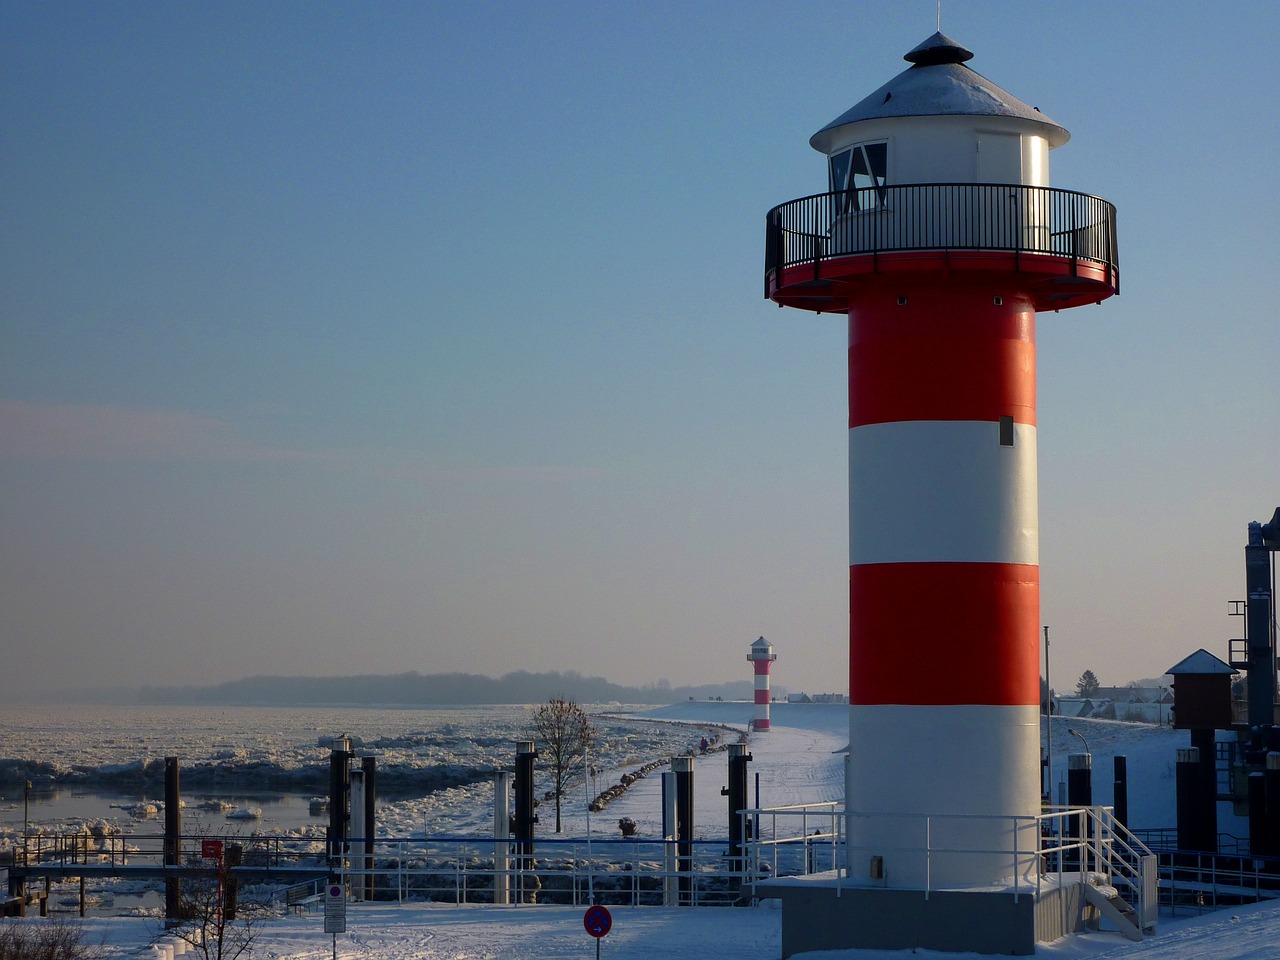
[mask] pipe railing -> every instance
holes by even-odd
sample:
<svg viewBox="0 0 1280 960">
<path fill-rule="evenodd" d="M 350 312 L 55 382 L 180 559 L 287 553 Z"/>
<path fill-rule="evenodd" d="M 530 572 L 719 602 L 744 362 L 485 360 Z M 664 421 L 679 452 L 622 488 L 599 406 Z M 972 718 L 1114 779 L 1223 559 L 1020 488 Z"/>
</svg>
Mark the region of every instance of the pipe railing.
<svg viewBox="0 0 1280 960">
<path fill-rule="evenodd" d="M 909 251 L 978 250 L 1051 255 L 1070 258 L 1073 264 L 1086 261 L 1107 267 L 1118 292 L 1119 282 L 1115 207 L 1095 196 L 1055 188 L 1007 184 L 941 183 L 900 185 L 816 194 L 779 205 L 766 214 L 765 296 L 772 294 L 770 282 L 778 283 L 786 269 L 809 263 L 816 273 L 821 263 L 839 257 Z"/>
<path fill-rule="evenodd" d="M 731 857 L 726 839 L 697 839 L 689 842 L 688 870 L 673 869 L 667 865 L 677 844 L 674 839 L 643 837 L 536 837 L 534 854 L 520 854 L 521 838 L 509 838 L 510 853 L 501 866 L 494 858 L 494 838 L 473 836 L 373 838 L 375 866 L 365 870 L 357 856 L 330 856 L 324 839 L 269 836 L 219 838 L 242 846 L 243 862 L 228 873 L 251 881 L 281 882 L 332 874 L 351 879 L 374 876 L 378 900 L 432 899 L 468 903 L 492 903 L 499 888 L 508 890 L 510 904 L 541 902 L 584 904 L 591 900 L 638 905 L 707 905 L 736 903 L 747 876 L 742 857 Z M 42 868 L 57 876 L 126 874 L 133 877 L 192 876 L 216 871 L 215 864 L 200 857 L 203 836 L 180 837 L 181 865 L 165 866 L 162 834 L 115 834 L 100 838 L 80 833 L 31 835 L 15 859 L 27 877 L 40 877 Z M 681 878 L 688 881 L 675 897 L 667 880 Z M 348 838 L 347 844 L 363 843 L 365 838 Z M 494 882 L 500 877 L 508 879 L 504 886 Z"/>
<path fill-rule="evenodd" d="M 1090 873 L 1103 876 L 1124 889 L 1143 929 L 1154 928 L 1159 904 L 1159 867 L 1156 855 L 1117 819 L 1109 806 L 1049 808 L 1039 815 L 1004 817 L 953 815 L 846 814 L 840 803 L 743 810 L 740 815 L 757 825 L 747 845 L 747 864 L 756 868 L 749 881 L 753 897 L 758 896 L 757 882 L 770 876 L 833 871 L 837 886 L 848 884 L 847 862 L 863 853 L 889 853 L 902 857 L 914 857 L 924 864 L 925 895 L 935 888 L 934 869 L 954 858 L 1002 859 L 1008 863 L 1007 879 L 1015 896 L 1032 893 L 1038 900 L 1048 886 L 1059 888 L 1069 883 L 1085 881 Z M 850 816 L 863 821 L 918 821 L 919 843 L 856 846 L 848 841 L 845 822 Z M 1006 824 L 1008 829 L 996 831 L 1010 838 L 1011 845 L 1002 849 L 976 848 L 962 841 L 966 825 L 978 826 L 977 836 L 991 836 L 993 831 L 980 828 L 993 824 Z M 813 844 L 830 845 L 831 857 L 816 862 L 810 851 Z M 810 835 L 809 828 L 813 822 L 830 823 L 825 832 Z M 780 851 L 791 851 L 790 859 L 780 858 Z"/>
</svg>

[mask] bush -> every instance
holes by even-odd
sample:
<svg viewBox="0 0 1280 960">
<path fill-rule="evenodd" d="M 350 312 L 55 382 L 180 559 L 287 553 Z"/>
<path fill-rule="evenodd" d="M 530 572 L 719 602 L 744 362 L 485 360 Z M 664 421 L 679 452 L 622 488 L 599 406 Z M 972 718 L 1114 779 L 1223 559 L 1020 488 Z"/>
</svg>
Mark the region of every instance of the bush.
<svg viewBox="0 0 1280 960">
<path fill-rule="evenodd" d="M 86 945 L 83 940 L 83 932 L 79 927 L 60 922 L 32 922 L 8 920 L 0 920 L 0 960 L 96 960 L 106 955 L 100 946 Z"/>
</svg>

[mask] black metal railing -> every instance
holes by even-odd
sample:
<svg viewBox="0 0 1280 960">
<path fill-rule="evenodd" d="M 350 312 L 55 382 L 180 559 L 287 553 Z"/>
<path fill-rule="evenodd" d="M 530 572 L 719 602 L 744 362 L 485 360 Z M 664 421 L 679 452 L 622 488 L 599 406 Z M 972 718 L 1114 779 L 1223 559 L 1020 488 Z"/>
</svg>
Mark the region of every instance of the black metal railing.
<svg viewBox="0 0 1280 960">
<path fill-rule="evenodd" d="M 905 251 L 978 250 L 1055 255 L 1106 266 L 1118 292 L 1118 263 L 1115 209 L 1111 203 L 1090 195 L 1053 188 L 1018 185 L 950 183 L 891 186 L 818 194 L 781 204 L 767 213 L 766 258 L 766 296 L 771 295 L 770 278 L 780 278 L 783 270 L 802 264 L 818 264 L 837 257 Z"/>
</svg>

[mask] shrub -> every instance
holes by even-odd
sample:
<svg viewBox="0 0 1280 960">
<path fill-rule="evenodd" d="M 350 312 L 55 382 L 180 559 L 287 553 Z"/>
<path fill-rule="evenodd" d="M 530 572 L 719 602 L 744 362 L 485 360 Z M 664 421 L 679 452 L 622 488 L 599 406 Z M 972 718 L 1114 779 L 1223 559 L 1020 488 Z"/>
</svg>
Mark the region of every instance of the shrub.
<svg viewBox="0 0 1280 960">
<path fill-rule="evenodd" d="M 0 920 L 0 960 L 98 960 L 106 955 L 101 946 L 85 944 L 82 930 L 77 926 L 60 922 L 33 922 L 9 920 Z"/>
</svg>

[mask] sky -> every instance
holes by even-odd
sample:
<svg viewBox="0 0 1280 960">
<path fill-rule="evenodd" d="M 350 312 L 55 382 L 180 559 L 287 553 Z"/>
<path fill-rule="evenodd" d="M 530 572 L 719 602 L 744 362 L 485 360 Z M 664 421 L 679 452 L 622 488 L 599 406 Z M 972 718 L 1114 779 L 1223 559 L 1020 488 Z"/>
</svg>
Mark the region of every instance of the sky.
<svg viewBox="0 0 1280 960">
<path fill-rule="evenodd" d="M 764 215 L 773 205 L 826 189 L 825 163 L 808 136 L 906 67 L 900 57 L 938 28 L 935 0 L 645 3 L 13 2 L 0 12 L 0 696 L 108 685 L 211 683 L 248 675 L 573 670 L 635 685 L 747 679 L 749 643 L 762 634 L 776 646 L 775 683 L 793 690 L 847 691 L 847 439 L 844 323 L 774 306 L 763 298 Z M 1051 628 L 1051 682 L 1062 691 L 1089 668 L 1106 684 L 1155 676 L 1201 646 L 1221 656 L 1241 629 L 1227 603 L 1242 596 L 1246 526 L 1280 506 L 1280 326 L 1277 322 L 1277 20 L 1272 2 L 952 2 L 942 8 L 942 30 L 977 53 L 969 65 L 1072 131 L 1051 159 L 1052 185 L 1103 196 L 1118 207 L 1122 295 L 1038 321 L 1041 618 Z"/>
</svg>

